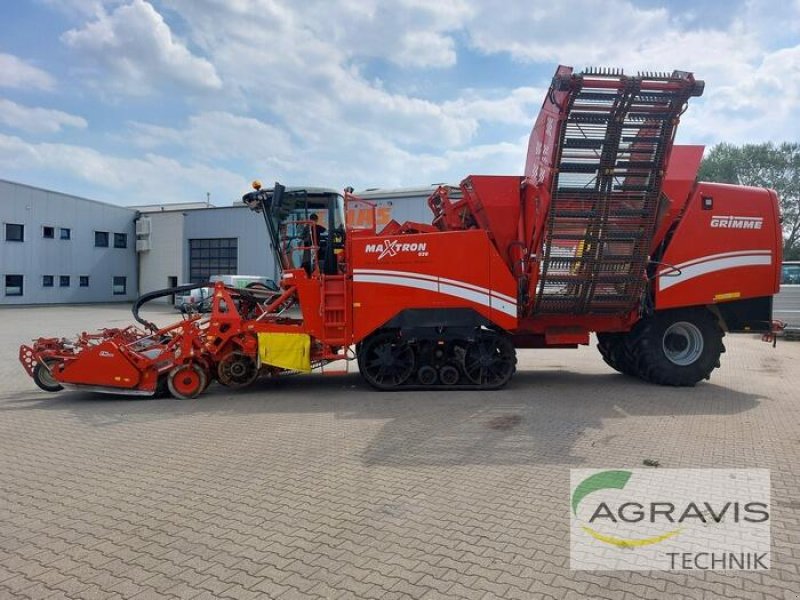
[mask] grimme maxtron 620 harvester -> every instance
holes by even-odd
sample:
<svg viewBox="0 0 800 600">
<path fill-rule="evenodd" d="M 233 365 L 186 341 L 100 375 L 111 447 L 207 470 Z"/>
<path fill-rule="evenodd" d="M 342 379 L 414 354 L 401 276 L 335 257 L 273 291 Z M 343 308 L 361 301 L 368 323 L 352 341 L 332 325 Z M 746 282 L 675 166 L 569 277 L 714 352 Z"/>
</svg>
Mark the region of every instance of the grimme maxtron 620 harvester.
<svg viewBox="0 0 800 600">
<path fill-rule="evenodd" d="M 263 216 L 282 275 L 280 292 L 231 289 L 216 283 L 210 316 L 193 315 L 162 330 L 140 318 L 144 329 L 108 330 L 73 341 L 42 339 L 21 349 L 21 361 L 43 389 L 55 390 L 66 384 L 93 386 L 107 391 L 151 393 L 167 386 L 176 397 L 196 397 L 213 378 L 233 388 L 247 385 L 260 375 L 309 370 L 332 361 L 357 359 L 361 375 L 374 387 L 385 390 L 417 388 L 495 389 L 507 384 L 516 368 L 515 348 L 566 348 L 588 343 L 594 331 L 604 360 L 616 370 L 659 384 L 692 385 L 709 376 L 719 362 L 724 331 L 773 332 L 772 297 L 778 290 L 782 247 L 777 195 L 771 190 L 695 182 L 703 147 L 672 145 L 676 127 L 690 97 L 702 95 L 704 84 L 688 73 L 626 75 L 606 70 L 577 73 L 559 66 L 531 134 L 524 176 L 469 176 L 457 188 L 441 187 L 427 200 L 434 216 L 430 224 L 392 222 L 376 232 L 374 206 L 345 192 L 256 187 L 242 201 Z M 344 215 L 354 210 L 373 219 L 346 220 Z"/>
</svg>

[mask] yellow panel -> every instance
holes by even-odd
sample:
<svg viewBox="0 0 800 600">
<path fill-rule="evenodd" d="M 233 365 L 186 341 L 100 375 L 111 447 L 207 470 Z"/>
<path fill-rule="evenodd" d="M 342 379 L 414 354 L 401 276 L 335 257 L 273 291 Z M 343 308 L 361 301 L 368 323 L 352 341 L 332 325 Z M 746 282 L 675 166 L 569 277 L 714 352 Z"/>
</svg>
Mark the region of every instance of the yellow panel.
<svg viewBox="0 0 800 600">
<path fill-rule="evenodd" d="M 283 333 L 258 333 L 259 354 L 262 363 L 282 368 L 307 372 L 311 372 L 310 355 L 310 336 L 305 334 Z"/>
</svg>

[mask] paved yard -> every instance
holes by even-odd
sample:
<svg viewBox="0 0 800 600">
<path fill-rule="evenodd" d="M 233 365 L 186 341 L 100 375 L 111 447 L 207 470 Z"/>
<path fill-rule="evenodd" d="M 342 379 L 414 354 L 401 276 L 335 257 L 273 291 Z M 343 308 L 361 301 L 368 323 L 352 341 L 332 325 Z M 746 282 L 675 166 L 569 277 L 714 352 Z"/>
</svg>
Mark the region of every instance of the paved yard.
<svg viewBox="0 0 800 600">
<path fill-rule="evenodd" d="M 291 377 L 234 394 L 216 385 L 196 401 L 121 399 L 73 392 L 50 395 L 38 391 L 15 360 L 18 344 L 38 334 L 58 335 L 130 321 L 126 306 L 0 309 L 0 598 L 310 598 L 314 597 L 371 598 L 799 598 L 800 589 L 800 343 L 780 343 L 775 350 L 751 336 L 727 337 L 728 352 L 713 380 L 689 390 L 658 388 L 618 375 L 605 366 L 594 348 L 562 351 L 521 351 L 520 371 L 506 390 L 490 393 L 375 393 L 357 377 Z M 644 459 L 658 460 L 663 467 L 763 467 L 771 469 L 773 510 L 773 569 L 768 573 L 570 572 L 567 522 L 570 467 L 641 467 Z"/>
</svg>

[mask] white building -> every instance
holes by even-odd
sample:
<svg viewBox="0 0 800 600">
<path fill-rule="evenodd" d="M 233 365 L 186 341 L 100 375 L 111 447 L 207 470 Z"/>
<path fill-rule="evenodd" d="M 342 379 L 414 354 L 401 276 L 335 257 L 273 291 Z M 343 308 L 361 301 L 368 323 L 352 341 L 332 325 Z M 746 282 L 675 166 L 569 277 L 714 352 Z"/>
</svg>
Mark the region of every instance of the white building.
<svg viewBox="0 0 800 600">
<path fill-rule="evenodd" d="M 131 301 L 138 296 L 137 261 L 135 246 L 134 223 L 136 211 L 122 207 L 13 182 L 0 180 L 0 298 L 0 304 L 29 304 Z"/>
<path fill-rule="evenodd" d="M 192 282 L 205 282 L 211 275 L 232 274 L 266 276 L 277 280 L 278 274 L 263 219 L 240 204 L 220 208 L 201 202 L 123 207 L 0 180 L 0 218 L 3 237 L 0 248 L 0 275 L 4 284 L 0 304 L 69 303 L 131 301 L 142 293 Z M 393 219 L 400 221 L 430 222 L 431 216 L 425 201 L 437 186 L 388 190 L 372 189 L 359 192 L 357 196 L 375 203 L 379 228 Z"/>
</svg>

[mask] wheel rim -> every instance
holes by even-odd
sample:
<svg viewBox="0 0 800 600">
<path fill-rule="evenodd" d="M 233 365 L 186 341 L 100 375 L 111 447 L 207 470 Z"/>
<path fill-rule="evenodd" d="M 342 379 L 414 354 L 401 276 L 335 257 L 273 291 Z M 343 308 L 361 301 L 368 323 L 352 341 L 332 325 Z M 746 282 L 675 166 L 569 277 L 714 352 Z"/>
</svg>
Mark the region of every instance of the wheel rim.
<svg viewBox="0 0 800 600">
<path fill-rule="evenodd" d="M 59 387 L 62 385 L 52 376 L 52 369 L 56 363 L 53 361 L 46 361 L 44 365 L 40 368 L 38 372 L 38 376 L 40 380 L 45 386 L 52 387 Z"/>
<path fill-rule="evenodd" d="M 688 366 L 696 362 L 702 354 L 704 347 L 704 341 L 702 333 L 697 326 L 689 322 L 676 322 L 669 326 L 664 333 L 662 343 L 663 352 L 669 361 L 678 366 Z"/>
<path fill-rule="evenodd" d="M 445 365 L 440 369 L 439 376 L 443 384 L 448 385 L 455 385 L 460 378 L 460 374 L 457 368 L 451 365 Z"/>
<path fill-rule="evenodd" d="M 200 367 L 193 365 L 186 365 L 178 367 L 171 372 L 169 377 L 168 384 L 170 390 L 177 398 L 192 398 L 198 395 L 204 389 L 206 380 L 205 375 Z"/>
<path fill-rule="evenodd" d="M 486 336 L 478 339 L 468 346 L 464 359 L 464 372 L 473 383 L 484 385 L 495 385 L 502 384 L 510 378 L 514 370 L 513 349 L 503 338 L 492 336 Z"/>
<path fill-rule="evenodd" d="M 378 386 L 398 386 L 405 382 L 413 373 L 415 360 L 413 350 L 407 343 L 400 341 L 393 337 L 386 337 L 377 339 L 365 349 L 365 358 L 363 362 L 364 373 L 367 378 Z"/>
</svg>

